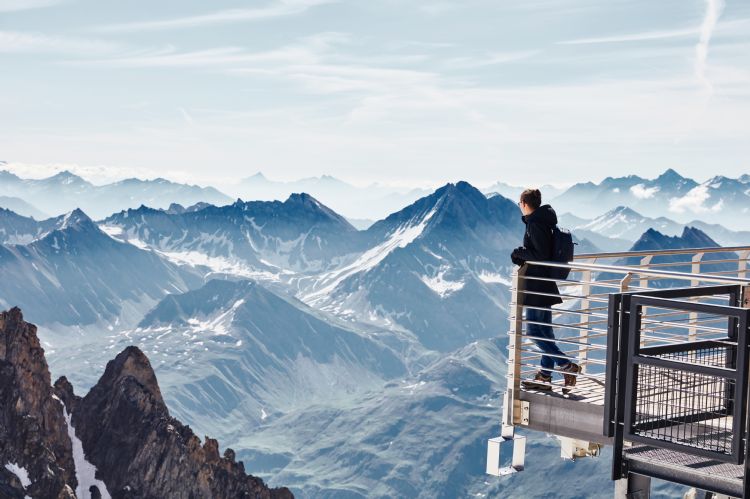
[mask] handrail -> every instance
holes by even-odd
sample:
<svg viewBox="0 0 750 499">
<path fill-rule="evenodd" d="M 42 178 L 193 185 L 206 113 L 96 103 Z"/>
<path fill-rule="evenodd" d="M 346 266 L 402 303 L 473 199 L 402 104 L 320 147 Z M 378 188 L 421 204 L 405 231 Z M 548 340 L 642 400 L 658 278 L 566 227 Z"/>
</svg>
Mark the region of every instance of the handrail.
<svg viewBox="0 0 750 499">
<path fill-rule="evenodd" d="M 576 263 L 566 263 L 546 261 L 526 261 L 527 264 L 531 265 L 562 268 L 567 268 L 571 270 L 589 270 L 605 272 L 616 272 L 626 274 L 634 274 L 665 278 L 686 279 L 721 284 L 737 284 L 741 285 L 750 284 L 750 279 L 745 279 L 729 277 L 718 277 L 714 274 L 708 274 L 681 272 L 672 271 L 635 268 L 628 266 L 622 266 L 602 264 Z"/>
<path fill-rule="evenodd" d="M 619 258 L 646 256 L 663 256 L 702 253 L 720 253 L 731 252 L 750 251 L 750 246 L 735 246 L 733 247 L 716 247 L 694 248 L 663 250 L 646 250 L 636 251 L 614 252 L 591 253 L 575 255 L 573 260 L 586 259 Z"/>
<path fill-rule="evenodd" d="M 521 425 L 550 433 L 562 432 L 564 456 L 572 459 L 591 452 L 592 442 L 607 443 L 602 440 L 613 436 L 611 419 L 606 419 L 604 428 L 598 430 L 589 418 L 603 410 L 606 415 L 613 403 L 607 383 L 627 381 L 614 375 L 610 356 L 619 350 L 619 321 L 612 321 L 609 312 L 620 309 L 620 302 L 613 299 L 625 292 L 638 299 L 657 290 L 662 293 L 669 289 L 670 298 L 680 297 L 678 310 L 665 309 L 650 302 L 643 302 L 638 313 L 639 335 L 636 347 L 647 349 L 676 349 L 682 345 L 721 344 L 737 327 L 732 318 L 712 312 L 747 306 L 750 289 L 750 246 L 723 247 L 579 254 L 568 263 L 535 260 L 513 270 L 510 290 L 507 389 L 504 396 L 501 430 L 505 441 L 514 440 L 514 426 Z M 569 359 L 581 368 L 573 376 L 579 383 L 572 383 L 562 375 L 571 375 L 556 364 L 547 370 L 555 375 L 551 381 L 537 379 L 541 361 L 544 357 Z M 526 275 L 530 267 L 569 269 L 572 273 L 569 279 Z M 547 324 L 559 332 L 545 342 L 554 344 L 558 350 L 542 348 L 537 335 L 528 328 Z M 524 305 L 524 296 L 559 297 L 564 301 L 560 306 Z M 571 425 L 544 409 L 555 406 L 574 412 L 581 424 Z M 551 316 L 542 320 L 524 313 L 533 309 L 551 312 Z M 538 396 L 537 389 L 524 384 L 529 382 L 552 392 L 552 398 Z M 560 286 L 554 293 L 547 285 L 550 281 Z M 579 442 L 588 443 L 588 447 L 578 448 Z M 678 258 L 659 258 L 672 255 L 683 255 Z M 725 368 L 720 364 L 717 372 Z M 529 407 L 539 405 L 539 410 Z"/>
</svg>

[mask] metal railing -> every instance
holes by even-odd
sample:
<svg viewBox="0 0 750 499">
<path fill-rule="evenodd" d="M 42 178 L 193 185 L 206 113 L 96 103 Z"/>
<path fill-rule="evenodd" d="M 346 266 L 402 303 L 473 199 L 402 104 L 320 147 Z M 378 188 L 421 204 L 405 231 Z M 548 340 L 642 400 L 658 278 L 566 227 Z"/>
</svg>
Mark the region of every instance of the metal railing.
<svg viewBox="0 0 750 499">
<path fill-rule="evenodd" d="M 649 292 L 665 288 L 725 286 L 744 287 L 750 285 L 747 270 L 750 247 L 704 248 L 641 252 L 620 252 L 577 255 L 573 262 L 567 264 L 548 262 L 529 262 L 514 272 L 512 278 L 512 298 L 509 310 L 508 381 L 502 418 L 503 438 L 512 438 L 514 425 L 528 424 L 528 407 L 521 403 L 522 382 L 533 379 L 539 368 L 542 354 L 527 333 L 529 324 L 536 323 L 524 317 L 524 311 L 533 309 L 551 312 L 555 338 L 549 340 L 558 346 L 566 358 L 582 367 L 581 372 L 575 374 L 577 381 L 574 387 L 566 387 L 561 376 L 566 373 L 559 368 L 552 368 L 554 379 L 546 384 L 552 389 L 551 394 L 582 404 L 605 407 L 609 405 L 605 388 L 609 370 L 608 352 L 612 347 L 611 325 L 609 319 L 611 295 L 627 292 Z M 697 294 L 684 298 L 695 307 L 672 309 L 644 302 L 640 308 L 639 348 L 709 341 L 727 333 L 726 317 L 701 312 L 700 305 L 727 305 L 730 294 Z M 551 281 L 557 285 L 563 304 L 552 307 L 523 306 L 525 296 L 557 296 L 557 294 L 529 290 L 528 282 Z M 571 271 L 566 280 L 529 276 L 527 271 L 534 267 L 564 267 Z"/>
<path fill-rule="evenodd" d="M 539 360 L 542 356 L 526 333 L 529 322 L 523 316 L 524 309 L 548 310 L 552 312 L 552 325 L 556 331 L 556 337 L 553 341 L 574 362 L 579 364 L 583 370 L 578 376 L 580 381 L 587 381 L 573 391 L 580 398 L 604 404 L 604 380 L 606 361 L 607 315 L 610 293 L 656 289 L 661 284 L 691 286 L 723 284 L 750 284 L 747 278 L 747 264 L 750 247 L 727 248 L 706 248 L 645 252 L 625 252 L 577 255 L 573 263 L 566 264 L 547 262 L 527 262 L 527 267 L 516 269 L 513 275 L 510 314 L 508 388 L 513 391 L 520 390 L 520 381 L 532 378 L 539 368 Z M 641 337 L 644 345 L 656 341 L 670 341 L 669 328 L 676 324 L 669 319 L 677 319 L 688 327 L 690 339 L 694 341 L 716 333 L 716 318 L 699 318 L 692 312 L 688 318 L 678 317 L 681 313 L 665 311 L 657 314 L 646 309 L 644 322 L 652 327 L 645 329 Z M 526 291 L 524 284 L 531 280 L 556 282 L 564 304 L 557 307 L 524 307 L 521 300 L 524 295 L 544 296 L 549 294 Z M 530 266 L 569 268 L 572 274 L 565 280 L 526 276 L 526 268 Z M 706 297 L 693 300 L 697 302 L 715 302 L 722 297 Z M 683 272 L 673 269 L 688 265 L 693 272 Z M 683 256 L 687 261 L 669 261 L 669 257 Z M 637 265 L 624 265 L 625 261 L 637 259 Z M 719 255 L 723 257 L 705 260 L 706 255 Z M 562 386 L 558 380 L 549 384 L 554 388 Z M 721 270 L 712 270 L 717 265 L 722 265 Z M 680 340 L 672 333 L 672 341 Z M 562 374 L 558 368 L 553 371 Z M 729 272 L 728 266 L 735 267 Z"/>
<path fill-rule="evenodd" d="M 749 288 L 746 284 L 693 287 L 619 293 L 610 296 L 607 380 L 603 432 L 613 438 L 612 479 L 629 483 L 633 472 L 661 478 L 734 497 L 750 497 L 750 460 L 748 456 L 748 345 L 750 314 L 747 301 Z M 710 318 L 714 324 L 709 338 L 692 340 L 690 331 L 681 324 L 670 328 L 678 340 L 663 341 L 644 346 L 639 335 L 645 329 L 643 312 L 646 307 L 659 313 L 679 313 L 685 318 Z M 719 297 L 719 303 L 695 303 L 691 298 Z"/>
<path fill-rule="evenodd" d="M 747 420 L 748 328 L 750 309 L 738 307 L 743 295 L 743 287 L 723 285 L 618 294 L 612 295 L 609 319 L 612 338 L 609 345 L 620 345 L 608 351 L 607 406 L 605 413 L 604 434 L 615 437 L 615 453 L 613 475 L 622 475 L 622 447 L 624 440 L 643 443 L 736 464 L 744 462 L 744 443 Z M 642 310 L 647 306 L 660 311 L 677 311 L 687 317 L 690 312 L 723 322 L 723 328 L 717 328 L 712 338 L 690 341 L 688 331 L 682 330 L 682 341 L 641 346 L 640 335 L 644 328 Z M 685 300 L 698 296 L 729 296 L 725 304 L 702 304 Z M 675 334 L 680 335 L 680 328 L 675 328 Z"/>
</svg>

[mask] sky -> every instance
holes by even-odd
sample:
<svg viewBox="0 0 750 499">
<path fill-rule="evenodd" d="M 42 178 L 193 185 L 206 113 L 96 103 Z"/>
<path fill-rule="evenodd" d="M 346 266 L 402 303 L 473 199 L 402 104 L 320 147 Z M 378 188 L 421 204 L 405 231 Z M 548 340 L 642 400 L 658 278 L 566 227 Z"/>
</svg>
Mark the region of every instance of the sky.
<svg viewBox="0 0 750 499">
<path fill-rule="evenodd" d="M 734 176 L 750 172 L 750 2 L 713 0 L 338 0 L 169 1 L 0 0 L 0 157 L 11 170 L 41 173 L 66 168 L 95 180 L 159 176 L 202 184 L 225 184 L 261 171 L 269 178 L 284 180 L 329 174 L 359 185 L 372 182 L 408 186 L 430 186 L 461 179 L 480 185 L 501 181 L 516 185 L 569 183 L 629 174 L 652 177 L 669 167 L 700 180 L 718 174 Z"/>
</svg>

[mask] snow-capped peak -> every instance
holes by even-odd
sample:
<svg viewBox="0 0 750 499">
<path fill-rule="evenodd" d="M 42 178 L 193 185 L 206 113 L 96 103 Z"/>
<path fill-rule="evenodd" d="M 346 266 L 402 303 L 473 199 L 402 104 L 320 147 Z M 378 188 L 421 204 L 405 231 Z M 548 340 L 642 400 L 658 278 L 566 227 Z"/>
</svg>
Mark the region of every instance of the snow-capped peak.
<svg viewBox="0 0 750 499">
<path fill-rule="evenodd" d="M 70 229 L 80 229 L 83 225 L 93 224 L 93 221 L 81 209 L 77 208 L 72 211 L 64 215 L 59 223 L 58 222 L 57 228 L 61 230 Z"/>
</svg>

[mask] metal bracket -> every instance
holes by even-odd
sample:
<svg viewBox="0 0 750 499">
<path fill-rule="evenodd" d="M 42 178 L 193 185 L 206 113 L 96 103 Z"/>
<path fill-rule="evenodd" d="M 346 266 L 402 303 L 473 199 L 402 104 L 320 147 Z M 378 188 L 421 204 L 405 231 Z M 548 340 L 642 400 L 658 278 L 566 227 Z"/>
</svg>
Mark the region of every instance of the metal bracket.
<svg viewBox="0 0 750 499">
<path fill-rule="evenodd" d="M 530 406 L 528 401 L 520 401 L 521 413 L 521 424 L 527 426 L 529 425 L 530 417 Z"/>
<path fill-rule="evenodd" d="M 750 286 L 742 286 L 741 299 L 739 306 L 743 308 L 750 308 Z"/>
<path fill-rule="evenodd" d="M 601 444 L 565 437 L 558 436 L 561 446 L 561 456 L 563 459 L 574 460 L 586 457 L 599 457 L 602 446 Z"/>
<path fill-rule="evenodd" d="M 497 437 L 488 440 L 486 473 L 495 476 L 505 476 L 523 471 L 525 463 L 526 436 L 513 435 L 509 437 Z M 501 461 L 501 445 L 507 442 L 511 442 L 513 449 L 512 454 L 512 458 L 510 466 L 500 467 Z"/>
</svg>

